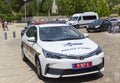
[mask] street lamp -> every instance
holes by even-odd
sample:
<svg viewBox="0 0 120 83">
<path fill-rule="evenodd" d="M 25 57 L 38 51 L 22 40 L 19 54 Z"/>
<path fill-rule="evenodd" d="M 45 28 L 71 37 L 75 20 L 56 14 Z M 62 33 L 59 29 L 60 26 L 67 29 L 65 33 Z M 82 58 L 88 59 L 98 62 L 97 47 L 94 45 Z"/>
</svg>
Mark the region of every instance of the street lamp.
<svg viewBox="0 0 120 83">
<path fill-rule="evenodd" d="M 27 0 L 22 0 L 24 1 L 24 5 L 25 15 L 25 24 L 26 22 L 26 4 Z"/>
</svg>

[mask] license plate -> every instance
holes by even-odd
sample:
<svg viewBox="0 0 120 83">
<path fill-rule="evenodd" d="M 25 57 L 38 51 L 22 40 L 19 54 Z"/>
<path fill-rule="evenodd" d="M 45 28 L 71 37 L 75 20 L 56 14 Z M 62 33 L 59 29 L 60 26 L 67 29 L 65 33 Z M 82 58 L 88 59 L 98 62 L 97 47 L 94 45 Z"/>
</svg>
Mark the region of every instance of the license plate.
<svg viewBox="0 0 120 83">
<path fill-rule="evenodd" d="M 73 70 L 76 69 L 81 69 L 88 68 L 92 67 L 92 62 L 87 62 L 83 63 L 80 63 L 72 64 L 72 68 Z"/>
<path fill-rule="evenodd" d="M 90 30 L 92 32 L 95 30 Z"/>
</svg>

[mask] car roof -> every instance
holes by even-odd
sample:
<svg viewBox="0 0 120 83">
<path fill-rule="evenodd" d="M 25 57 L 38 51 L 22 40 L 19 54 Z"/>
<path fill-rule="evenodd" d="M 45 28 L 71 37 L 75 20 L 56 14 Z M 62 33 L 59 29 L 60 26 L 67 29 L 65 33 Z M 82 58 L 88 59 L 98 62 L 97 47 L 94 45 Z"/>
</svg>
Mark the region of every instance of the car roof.
<svg viewBox="0 0 120 83">
<path fill-rule="evenodd" d="M 83 13 L 77 13 L 72 15 L 73 17 L 78 16 L 90 16 L 97 15 L 97 13 L 93 12 L 85 12 Z"/>
<path fill-rule="evenodd" d="M 53 24 L 43 24 L 37 25 L 35 26 L 44 27 L 50 27 L 63 26 L 70 26 L 66 24 L 55 24 L 51 23 Z"/>
</svg>

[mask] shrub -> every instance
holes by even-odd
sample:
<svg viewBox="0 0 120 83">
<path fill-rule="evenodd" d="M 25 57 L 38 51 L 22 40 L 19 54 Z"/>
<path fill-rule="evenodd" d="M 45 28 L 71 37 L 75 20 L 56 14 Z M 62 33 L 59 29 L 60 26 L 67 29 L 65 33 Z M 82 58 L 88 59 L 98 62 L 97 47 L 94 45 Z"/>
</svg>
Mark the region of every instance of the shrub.
<svg viewBox="0 0 120 83">
<path fill-rule="evenodd" d="M 120 15 L 120 7 L 118 7 L 118 15 Z"/>
</svg>

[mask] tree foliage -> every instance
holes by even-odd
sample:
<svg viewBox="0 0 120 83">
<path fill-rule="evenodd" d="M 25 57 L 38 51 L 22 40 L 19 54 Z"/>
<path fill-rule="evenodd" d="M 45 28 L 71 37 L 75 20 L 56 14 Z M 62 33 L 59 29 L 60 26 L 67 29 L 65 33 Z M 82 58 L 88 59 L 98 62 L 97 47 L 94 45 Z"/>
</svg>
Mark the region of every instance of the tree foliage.
<svg viewBox="0 0 120 83">
<path fill-rule="evenodd" d="M 57 11 L 63 15 L 67 15 L 68 16 L 74 13 L 74 3 L 73 5 L 74 0 L 57 0 L 58 8 L 59 11 Z"/>
<path fill-rule="evenodd" d="M 6 18 L 6 17 L 11 15 L 12 14 L 11 10 L 12 12 L 12 9 L 9 3 L 5 1 L 1 1 L 3 2 L 0 2 L 0 18 L 2 19 Z M 6 4 L 6 5 L 5 6 L 5 4 Z"/>
<path fill-rule="evenodd" d="M 24 8 L 26 5 L 26 12 L 27 16 L 34 16 L 39 15 L 43 14 L 41 15 L 46 15 L 48 14 L 48 10 L 51 11 L 52 9 L 52 0 L 26 0 L 26 2 L 23 0 L 1 0 L 0 3 L 0 19 L 12 18 L 13 19 L 18 19 L 22 16 L 24 16 L 25 8 Z M 118 5 L 120 2 L 120 0 L 56 0 L 58 7 L 58 12 L 60 15 L 64 15 L 69 16 L 75 13 L 87 12 L 90 11 L 96 12 L 100 15 L 98 16 L 108 16 L 115 5 Z M 120 12 L 120 9 L 119 10 Z"/>
<path fill-rule="evenodd" d="M 118 7 L 118 15 L 120 15 L 120 7 Z"/>
<path fill-rule="evenodd" d="M 61 0 L 57 0 L 58 7 L 59 9 L 59 13 L 63 14 L 64 15 L 72 15 L 74 13 L 78 13 L 91 11 L 96 12 L 101 16 L 108 16 L 110 13 L 109 7 L 106 0 L 63 0 L 65 1 Z"/>
<path fill-rule="evenodd" d="M 40 12 L 43 13 L 47 14 L 49 9 L 50 12 L 52 8 L 52 0 L 42 0 L 41 4 L 40 2 L 40 6 L 39 9 L 40 7 Z"/>
</svg>

